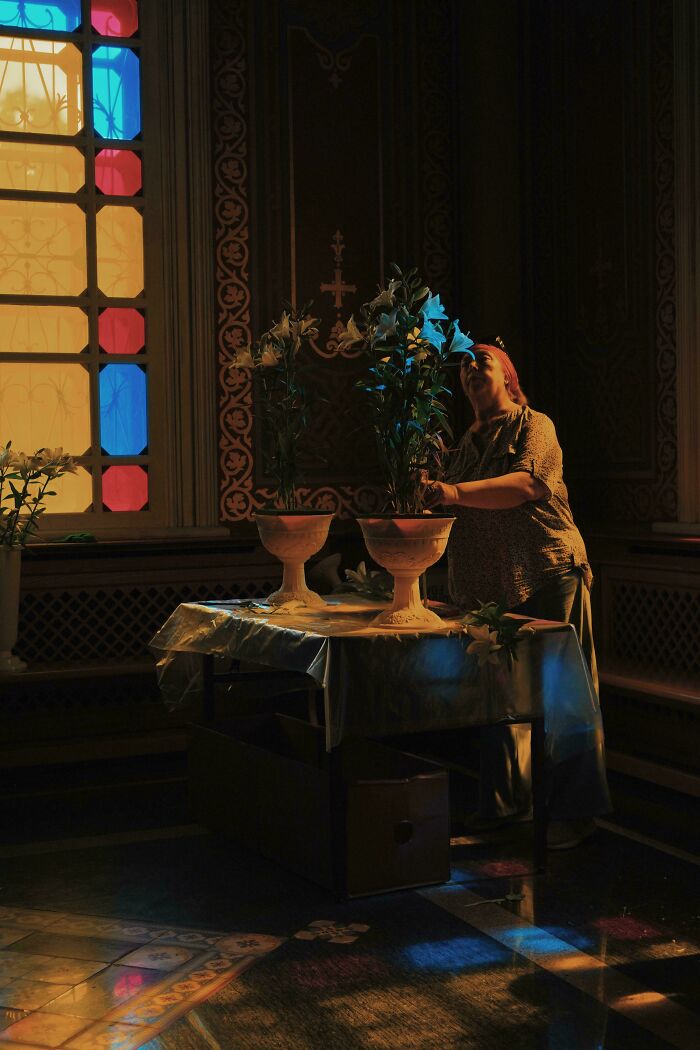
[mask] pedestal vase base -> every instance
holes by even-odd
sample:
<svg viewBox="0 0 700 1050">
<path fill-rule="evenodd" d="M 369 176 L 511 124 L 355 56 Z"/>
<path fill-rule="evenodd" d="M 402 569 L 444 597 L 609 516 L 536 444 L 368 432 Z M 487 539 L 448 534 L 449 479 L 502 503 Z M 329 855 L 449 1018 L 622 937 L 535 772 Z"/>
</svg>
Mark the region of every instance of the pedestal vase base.
<svg viewBox="0 0 700 1050">
<path fill-rule="evenodd" d="M 298 602 L 309 608 L 325 608 L 329 605 L 320 595 L 306 587 L 304 588 L 289 589 L 281 588 L 271 594 L 266 598 L 266 602 L 274 606 L 279 606 L 291 602 Z"/>
<path fill-rule="evenodd" d="M 444 626 L 443 620 L 430 609 L 421 606 L 417 608 L 409 607 L 390 609 L 380 614 L 372 620 L 371 626 L 398 629 L 413 629 L 423 630 L 431 628 L 439 628 Z"/>
<path fill-rule="evenodd" d="M 28 665 L 18 657 L 11 653 L 4 652 L 0 652 L 0 673 L 4 674 L 11 673 L 20 673 L 26 671 Z"/>
</svg>

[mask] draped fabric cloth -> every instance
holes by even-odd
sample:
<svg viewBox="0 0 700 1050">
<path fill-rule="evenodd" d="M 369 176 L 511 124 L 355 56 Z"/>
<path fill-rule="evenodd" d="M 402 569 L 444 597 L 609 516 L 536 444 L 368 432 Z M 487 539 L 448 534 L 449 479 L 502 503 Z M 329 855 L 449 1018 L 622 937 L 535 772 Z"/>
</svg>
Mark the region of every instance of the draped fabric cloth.
<svg viewBox="0 0 700 1050">
<path fill-rule="evenodd" d="M 595 752 L 601 733 L 601 718 L 597 695 L 573 625 L 561 623 L 534 622 L 534 633 L 518 645 L 518 658 L 510 670 L 504 660 L 479 666 L 477 655 L 467 652 L 471 639 L 459 621 L 445 618 L 443 628 L 422 632 L 394 632 L 372 626 L 371 620 L 384 605 L 343 594 L 324 610 L 278 611 L 255 601 L 212 602 L 180 605 L 152 640 L 151 647 L 159 658 L 159 680 L 166 704 L 174 707 L 201 697 L 201 654 L 212 654 L 223 661 L 237 658 L 275 668 L 302 672 L 324 692 L 327 749 L 335 747 L 347 736 L 390 736 L 403 733 L 520 722 L 544 715 L 547 754 L 552 765 L 559 765 L 586 752 Z"/>
<path fill-rule="evenodd" d="M 531 804 L 530 734 L 529 725 L 487 727 L 481 730 L 479 812 L 484 817 L 506 816 L 527 811 Z M 602 725 L 595 733 L 588 735 L 587 746 L 567 755 L 554 756 L 548 750 L 547 789 L 550 819 L 558 820 L 600 816 L 611 810 L 605 765 Z M 591 619 L 590 596 L 580 570 L 571 570 L 554 579 L 514 611 L 520 614 L 569 622 L 575 630 L 590 672 L 592 685 L 598 692 L 598 680 Z M 558 683 L 559 697 L 553 696 L 553 704 L 567 708 L 569 683 L 564 678 Z"/>
</svg>

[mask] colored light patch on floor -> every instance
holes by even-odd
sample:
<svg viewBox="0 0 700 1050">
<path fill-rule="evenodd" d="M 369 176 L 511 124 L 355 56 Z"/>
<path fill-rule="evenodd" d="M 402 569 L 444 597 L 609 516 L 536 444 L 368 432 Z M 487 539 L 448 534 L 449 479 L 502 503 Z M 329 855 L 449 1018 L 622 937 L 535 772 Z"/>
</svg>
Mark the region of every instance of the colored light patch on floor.
<svg viewBox="0 0 700 1050">
<path fill-rule="evenodd" d="M 592 922 L 592 926 L 607 935 L 621 940 L 645 940 L 663 936 L 662 932 L 650 925 L 630 916 L 620 916 L 618 917 L 602 918 Z"/>
<path fill-rule="evenodd" d="M 416 969 L 431 972 L 460 973 L 468 970 L 481 969 L 508 964 L 512 954 L 500 945 L 482 938 L 465 936 L 442 941 L 417 943 L 403 950 L 402 955 L 403 960 Z"/>
<path fill-rule="evenodd" d="M 0 1045 L 81 1050 L 108 1047 L 112 1050 L 135 1050 L 152 1040 L 170 1024 L 216 992 L 258 960 L 275 950 L 284 939 L 264 934 L 204 930 L 28 909 L 1 907 L 0 920 Z"/>
<path fill-rule="evenodd" d="M 521 957 L 528 960 L 627 1018 L 636 1025 L 680 1050 L 695 1050 L 700 1044 L 700 1018 L 662 993 L 651 990 L 618 969 L 607 965 L 603 960 L 578 948 L 520 917 L 509 909 L 483 898 L 463 886 L 461 893 L 445 892 L 443 886 L 417 891 L 419 895 L 453 915 L 460 917 L 471 927 Z"/>
</svg>

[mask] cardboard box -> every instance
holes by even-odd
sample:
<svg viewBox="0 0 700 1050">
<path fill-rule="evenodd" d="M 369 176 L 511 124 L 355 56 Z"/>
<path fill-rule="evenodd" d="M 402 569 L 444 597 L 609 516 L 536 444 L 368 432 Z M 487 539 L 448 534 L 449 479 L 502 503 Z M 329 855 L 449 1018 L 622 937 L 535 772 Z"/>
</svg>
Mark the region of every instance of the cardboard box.
<svg viewBox="0 0 700 1050">
<path fill-rule="evenodd" d="M 356 739 L 345 741 L 331 757 L 324 750 L 324 729 L 280 714 L 232 720 L 213 727 L 194 727 L 190 752 L 191 796 L 194 819 L 206 826 L 230 835 L 293 871 L 344 895 L 354 896 L 443 882 L 449 879 L 449 805 L 447 772 L 429 761 L 391 749 L 376 741 Z"/>
</svg>

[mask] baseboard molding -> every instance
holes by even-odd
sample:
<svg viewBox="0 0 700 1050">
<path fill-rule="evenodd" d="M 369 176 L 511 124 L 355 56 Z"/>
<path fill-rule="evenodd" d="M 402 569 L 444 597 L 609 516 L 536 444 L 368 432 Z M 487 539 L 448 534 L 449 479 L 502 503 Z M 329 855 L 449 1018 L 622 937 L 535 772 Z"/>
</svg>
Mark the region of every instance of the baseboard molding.
<svg viewBox="0 0 700 1050">
<path fill-rule="evenodd" d="M 695 797 L 700 797 L 700 776 L 693 773 L 617 751 L 607 750 L 606 759 L 607 766 L 610 770 L 650 782 L 669 789 Z"/>
<path fill-rule="evenodd" d="M 60 765 L 79 762 L 109 760 L 109 759 L 183 752 L 188 748 L 189 731 L 179 727 L 174 729 L 135 734 L 120 734 L 22 744 L 12 748 L 6 748 L 0 751 L 0 769 L 15 769 L 33 766 Z"/>
</svg>

